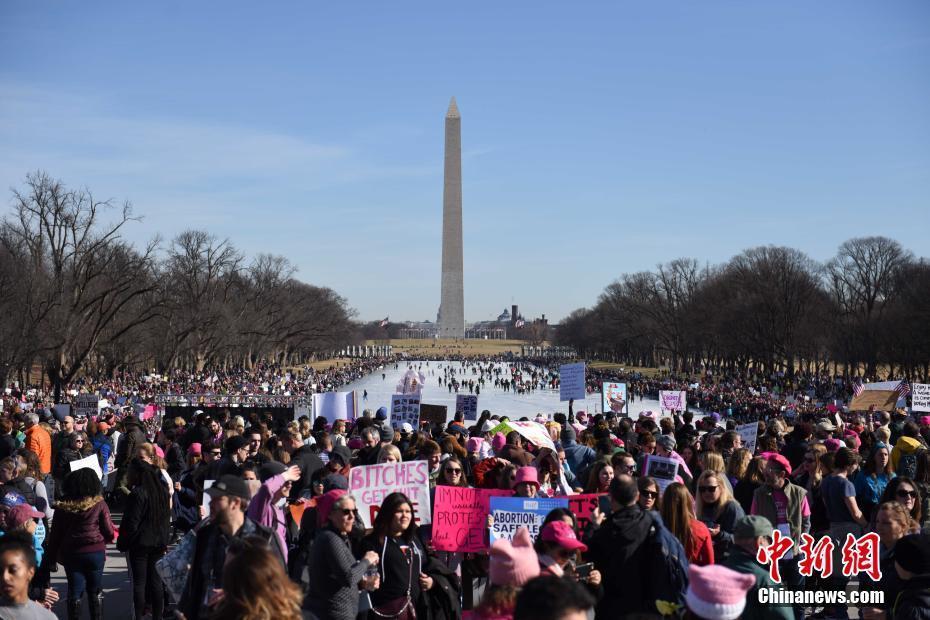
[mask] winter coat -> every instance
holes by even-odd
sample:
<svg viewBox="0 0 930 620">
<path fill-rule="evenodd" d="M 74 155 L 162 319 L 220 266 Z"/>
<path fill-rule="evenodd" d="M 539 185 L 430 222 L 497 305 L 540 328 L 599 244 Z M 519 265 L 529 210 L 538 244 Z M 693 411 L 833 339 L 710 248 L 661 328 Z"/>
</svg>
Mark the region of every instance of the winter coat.
<svg viewBox="0 0 930 620">
<path fill-rule="evenodd" d="M 117 546 L 119 550 L 124 552 L 142 547 L 158 549 L 163 549 L 167 547 L 170 539 L 170 511 L 166 511 L 167 519 L 155 521 L 152 506 L 152 501 L 161 501 L 170 502 L 167 494 L 162 498 L 153 498 L 140 486 L 135 486 L 128 496 L 123 516 L 120 525 L 120 534 Z"/>
<path fill-rule="evenodd" d="M 102 472 L 105 474 L 109 473 L 109 462 L 113 449 L 113 442 L 105 433 L 99 432 L 91 438 L 91 444 L 95 453 L 97 453 Z"/>
<path fill-rule="evenodd" d="M 635 505 L 622 508 L 608 516 L 607 520 L 596 530 L 587 542 L 589 550 L 586 559 L 593 562 L 602 575 L 605 595 L 597 605 L 597 617 L 614 618 L 637 612 L 655 613 L 654 601 L 646 595 L 649 589 L 646 582 L 649 572 L 650 559 L 645 544 L 654 521 L 647 513 Z"/>
<path fill-rule="evenodd" d="M 284 510 L 274 504 L 275 495 L 285 483 L 283 474 L 279 474 L 265 481 L 261 486 L 249 503 L 247 514 L 250 519 L 274 532 L 278 536 L 281 547 L 284 552 L 284 559 L 287 564 L 288 553 L 285 539 L 286 531 Z"/>
<path fill-rule="evenodd" d="M 907 581 L 903 582 L 902 589 L 892 604 L 892 611 L 889 617 L 894 620 L 930 620 L 930 575 L 918 575 Z"/>
<path fill-rule="evenodd" d="M 147 438 L 141 422 L 132 415 L 124 419 L 123 424 L 124 430 L 118 443 L 115 466 L 118 470 L 126 467 L 131 459 L 135 456 L 138 446 L 146 442 Z"/>
<path fill-rule="evenodd" d="M 76 500 L 62 500 L 57 503 L 54 520 L 47 541 L 46 555 L 47 561 L 53 564 L 59 561 L 63 563 L 76 554 L 104 551 L 107 543 L 114 541 L 116 531 L 107 505 L 100 495 Z"/>
<path fill-rule="evenodd" d="M 36 424 L 25 431 L 26 436 L 25 445 L 26 448 L 37 454 L 40 465 L 40 469 L 43 474 L 47 474 L 51 473 L 52 467 L 52 462 L 51 437 L 47 431 Z"/>
</svg>

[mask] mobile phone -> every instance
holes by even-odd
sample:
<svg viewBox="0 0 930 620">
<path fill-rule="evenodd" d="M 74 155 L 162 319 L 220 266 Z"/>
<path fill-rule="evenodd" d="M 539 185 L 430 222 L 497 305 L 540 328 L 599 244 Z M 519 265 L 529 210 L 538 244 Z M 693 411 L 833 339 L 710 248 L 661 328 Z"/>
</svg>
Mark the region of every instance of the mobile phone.
<svg viewBox="0 0 930 620">
<path fill-rule="evenodd" d="M 591 562 L 576 565 L 574 571 L 575 576 L 577 580 L 581 581 L 585 581 L 589 578 L 591 573 L 594 568 L 594 564 Z"/>
<path fill-rule="evenodd" d="M 603 495 L 598 497 L 598 508 L 603 515 L 608 516 L 611 512 L 611 501 L 609 495 Z"/>
</svg>

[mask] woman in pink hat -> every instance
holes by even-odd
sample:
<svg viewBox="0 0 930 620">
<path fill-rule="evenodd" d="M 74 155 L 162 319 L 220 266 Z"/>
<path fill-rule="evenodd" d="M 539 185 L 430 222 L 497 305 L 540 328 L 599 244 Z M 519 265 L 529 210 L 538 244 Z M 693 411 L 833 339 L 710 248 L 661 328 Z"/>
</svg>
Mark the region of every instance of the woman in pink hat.
<svg viewBox="0 0 930 620">
<path fill-rule="evenodd" d="M 519 467 L 516 471 L 513 488 L 515 497 L 529 498 L 533 498 L 537 497 L 540 485 L 536 468 L 531 466 Z"/>
<path fill-rule="evenodd" d="M 518 592 L 526 583 L 540 574 L 539 562 L 528 532 L 525 528 L 519 528 L 516 533 L 512 542 L 504 539 L 497 540 L 490 548 L 488 577 L 489 583 L 480 602 L 474 610 L 463 615 L 464 620 L 512 620 Z"/>
</svg>

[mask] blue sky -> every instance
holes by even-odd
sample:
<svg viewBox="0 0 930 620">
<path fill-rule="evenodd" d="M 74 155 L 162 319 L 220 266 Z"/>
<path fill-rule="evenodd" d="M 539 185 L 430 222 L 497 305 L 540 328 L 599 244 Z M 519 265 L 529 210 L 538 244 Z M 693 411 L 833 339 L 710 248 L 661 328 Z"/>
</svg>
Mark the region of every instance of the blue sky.
<svg viewBox="0 0 930 620">
<path fill-rule="evenodd" d="M 87 185 L 99 196 L 129 199 L 145 220 L 129 234 L 140 243 L 158 233 L 168 239 L 187 227 L 203 228 L 230 239 L 246 253 L 286 254 L 306 281 L 335 288 L 364 319 L 433 319 L 439 302 L 443 119 L 450 96 L 455 95 L 462 115 L 466 319 L 490 319 L 514 300 L 526 315 L 559 319 L 577 307 L 590 306 L 613 278 L 685 255 L 716 264 L 755 244 L 791 245 L 825 261 L 847 237 L 882 233 L 925 257 L 930 218 L 930 3 L 924 0 L 787 2 L 354 2 L 96 2 L 64 3 L 6 0 L 0 3 L 0 188 L 20 187 L 28 171 L 42 169 L 72 185 Z"/>
</svg>

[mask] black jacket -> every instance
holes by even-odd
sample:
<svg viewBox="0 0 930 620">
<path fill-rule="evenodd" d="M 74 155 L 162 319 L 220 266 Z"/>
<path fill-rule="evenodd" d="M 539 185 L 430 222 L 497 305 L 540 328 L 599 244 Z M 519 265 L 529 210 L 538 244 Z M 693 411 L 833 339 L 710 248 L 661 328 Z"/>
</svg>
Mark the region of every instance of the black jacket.
<svg viewBox="0 0 930 620">
<path fill-rule="evenodd" d="M 324 465 L 320 457 L 316 454 L 311 446 L 303 446 L 294 452 L 289 463 L 291 466 L 296 465 L 300 468 L 300 472 L 301 476 L 299 481 L 293 483 L 290 498 L 295 500 L 300 497 L 304 488 L 309 486 L 313 477 Z"/>
<path fill-rule="evenodd" d="M 654 601 L 647 594 L 649 589 L 645 581 L 650 573 L 646 543 L 653 521 L 646 512 L 634 505 L 612 513 L 591 536 L 588 542 L 589 551 L 586 556 L 602 574 L 605 596 L 598 602 L 597 618 L 618 618 L 631 613 L 644 612 L 655 613 Z"/>
<path fill-rule="evenodd" d="M 895 620 L 930 620 L 930 575 L 919 575 L 902 583 L 902 588 L 895 601 L 892 602 L 892 610 L 889 617 Z"/>
<path fill-rule="evenodd" d="M 120 436 L 118 443 L 117 452 L 114 465 L 118 469 L 124 468 L 135 455 L 137 447 L 148 440 L 147 439 L 141 422 L 132 415 L 124 419 L 123 424 L 124 431 Z"/>
<path fill-rule="evenodd" d="M 117 548 L 124 552 L 142 547 L 163 549 L 168 546 L 170 535 L 170 510 L 167 505 L 170 500 L 167 494 L 162 498 L 151 498 L 141 486 L 135 486 L 128 497 L 122 519 L 120 523 L 120 532 L 117 542 Z M 166 502 L 164 519 L 156 519 L 154 515 L 153 504 L 156 500 Z"/>
<path fill-rule="evenodd" d="M 17 448 L 16 439 L 10 434 L 3 435 L 0 435 L 0 460 L 10 456 L 14 453 Z"/>
<path fill-rule="evenodd" d="M 197 620 L 201 617 L 201 610 L 213 571 L 208 554 L 208 550 L 218 545 L 217 553 L 219 558 L 225 557 L 229 540 L 223 535 L 218 526 L 210 522 L 205 522 L 203 526 L 196 531 L 195 547 L 186 584 L 177 608 L 182 612 L 188 620 Z M 279 538 L 275 533 L 246 517 L 243 526 L 234 534 L 232 538 L 243 539 L 250 536 L 259 536 L 268 541 L 270 547 L 281 560 L 283 566 L 283 551 L 280 547 Z M 213 575 L 214 583 L 221 583 L 222 575 Z"/>
</svg>

